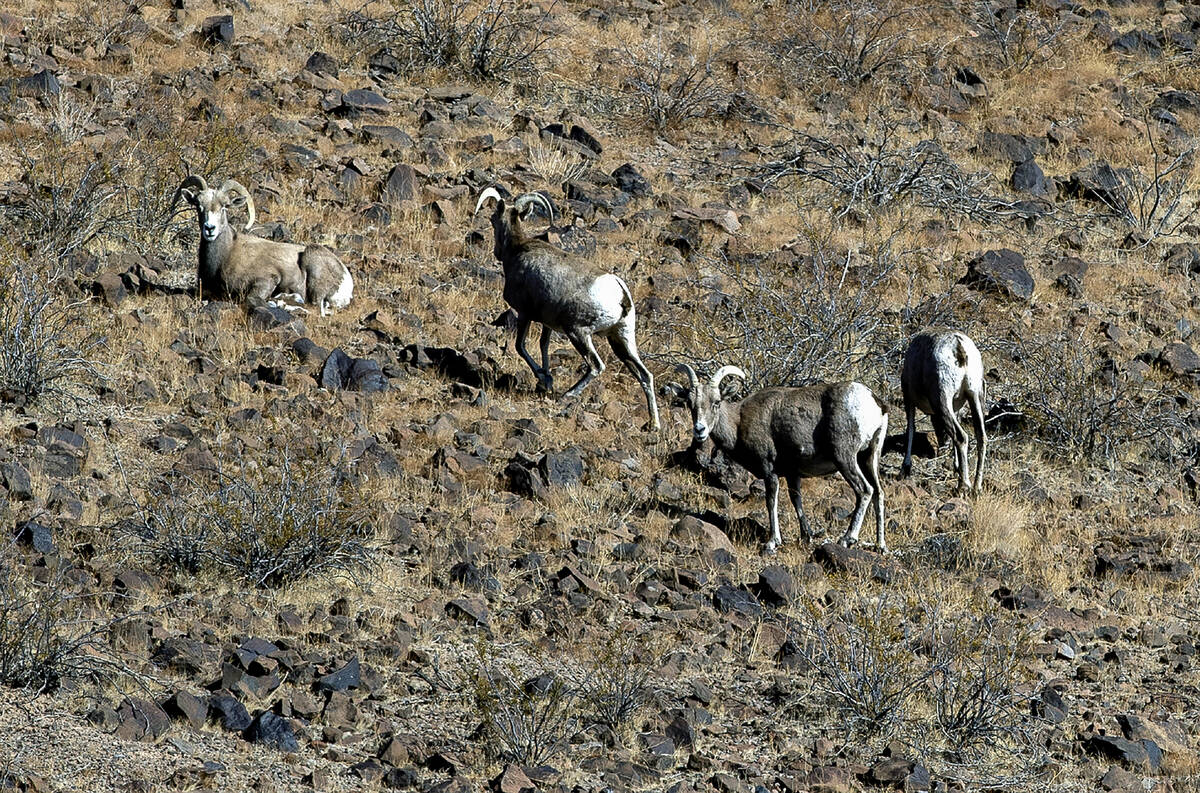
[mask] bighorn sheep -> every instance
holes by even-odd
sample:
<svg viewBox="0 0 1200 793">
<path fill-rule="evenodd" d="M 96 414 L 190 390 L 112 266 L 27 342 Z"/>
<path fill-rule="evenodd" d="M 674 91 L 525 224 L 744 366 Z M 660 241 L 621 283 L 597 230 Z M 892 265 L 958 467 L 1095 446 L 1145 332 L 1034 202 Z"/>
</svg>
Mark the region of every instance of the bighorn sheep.
<svg viewBox="0 0 1200 793">
<path fill-rule="evenodd" d="M 777 504 L 780 475 L 786 479 L 804 539 L 813 537 L 802 509 L 800 479 L 839 472 L 854 490 L 856 502 L 850 525 L 840 541 L 845 547 L 856 544 L 869 502 L 874 504 L 877 523 L 876 545 L 882 554 L 887 551 L 884 535 L 884 499 L 878 470 L 888 424 L 888 408 L 865 386 L 854 381 L 795 388 L 764 388 L 737 402 L 726 401 L 719 388 L 726 376 L 746 377 L 742 370 L 734 366 L 722 366 L 704 386 L 691 366 L 680 364 L 675 368 L 689 378 L 686 390 L 674 385 L 675 394 L 684 398 L 691 409 L 695 443 L 710 437 L 730 458 L 764 480 L 771 535 L 765 550 L 771 554 L 781 543 Z"/>
<path fill-rule="evenodd" d="M 624 363 L 644 391 L 651 431 L 660 429 L 653 377 L 639 357 L 635 334 L 635 310 L 632 295 L 626 283 L 616 275 L 597 271 L 581 258 L 525 233 L 521 220 L 536 206 L 544 207 L 553 222 L 553 207 L 545 197 L 537 193 L 522 194 L 509 204 L 493 186 L 481 193 L 475 209 L 476 213 L 491 199 L 496 205 L 490 219 L 494 230 L 494 255 L 502 264 L 505 282 L 502 296 L 517 315 L 516 351 L 533 371 L 540 388 L 551 391 L 554 384 L 547 365 L 552 330 L 565 334 L 588 366 L 579 380 L 564 394 L 564 398 L 576 397 L 606 366 L 593 345 L 592 334 L 604 334 L 617 357 Z M 532 322 L 543 324 L 540 344 L 542 364 L 538 366 L 525 348 L 526 339 Z"/>
<path fill-rule="evenodd" d="M 202 177 L 190 174 L 177 189 L 171 203 L 172 211 L 181 196 L 196 209 L 200 226 L 199 261 L 198 273 L 202 293 L 211 297 L 264 302 L 273 297 L 291 294 L 303 302 L 318 306 L 323 317 L 329 309 L 340 309 L 349 304 L 353 293 L 353 280 L 349 271 L 331 250 L 321 245 L 305 245 L 277 242 L 238 232 L 229 223 L 227 208 L 240 200 L 245 203 L 248 217 L 244 230 L 250 229 L 256 219 L 253 199 L 244 186 L 232 179 L 228 180 L 217 189 L 210 188 Z"/>
<path fill-rule="evenodd" d="M 977 494 L 981 488 L 986 452 L 983 402 L 985 394 L 982 359 L 976 346 L 968 336 L 958 331 L 938 329 L 917 333 L 908 346 L 901 376 L 901 382 L 907 422 L 905 455 L 901 470 L 902 476 L 910 475 L 916 409 L 930 416 L 940 446 L 950 439 L 955 447 L 954 466 L 959 475 L 959 494 L 967 493 L 969 476 L 967 435 L 956 414 L 965 402 L 969 402 L 973 427 L 976 438 L 976 467 L 972 490 Z"/>
</svg>

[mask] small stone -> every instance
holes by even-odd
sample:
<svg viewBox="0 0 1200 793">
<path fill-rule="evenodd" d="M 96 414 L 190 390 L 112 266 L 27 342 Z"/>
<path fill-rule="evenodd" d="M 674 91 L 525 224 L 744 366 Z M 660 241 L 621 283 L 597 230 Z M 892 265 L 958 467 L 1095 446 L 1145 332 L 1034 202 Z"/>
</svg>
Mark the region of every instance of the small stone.
<svg viewBox="0 0 1200 793">
<path fill-rule="evenodd" d="M 794 599 L 796 592 L 796 582 L 791 573 L 781 565 L 769 565 L 760 572 L 758 581 L 754 588 L 755 592 L 760 600 L 768 605 L 777 607 L 786 605 Z"/>
<path fill-rule="evenodd" d="M 993 292 L 1015 300 L 1028 301 L 1032 298 L 1034 287 L 1033 278 L 1026 267 L 1024 256 L 1010 249 L 1000 249 L 983 252 L 969 262 L 967 273 L 960 281 L 977 290 Z"/>
<path fill-rule="evenodd" d="M 16 525 L 15 536 L 18 542 L 32 548 L 39 553 L 50 554 L 55 550 L 52 529 L 33 521 L 25 521 Z"/>
<path fill-rule="evenodd" d="M 736 613 L 746 617 L 756 618 L 762 615 L 763 609 L 754 595 L 743 589 L 737 588 L 729 584 L 722 584 L 715 589 L 713 596 L 714 607 L 721 613 Z"/>
</svg>

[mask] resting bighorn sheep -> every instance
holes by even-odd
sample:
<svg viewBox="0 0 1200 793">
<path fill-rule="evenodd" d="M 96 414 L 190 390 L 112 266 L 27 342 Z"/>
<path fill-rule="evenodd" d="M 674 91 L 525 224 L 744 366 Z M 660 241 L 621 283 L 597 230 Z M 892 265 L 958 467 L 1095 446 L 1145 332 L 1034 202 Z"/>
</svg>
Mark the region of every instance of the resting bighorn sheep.
<svg viewBox="0 0 1200 793">
<path fill-rule="evenodd" d="M 575 397 L 606 367 L 596 350 L 591 336 L 602 333 L 617 357 L 624 363 L 644 391 L 651 430 L 660 429 L 653 377 L 639 357 L 635 334 L 635 310 L 632 295 L 626 283 L 616 275 L 600 272 L 581 258 L 525 233 L 521 220 L 536 206 L 542 206 L 553 221 L 553 207 L 545 197 L 537 193 L 522 194 L 509 204 L 493 186 L 482 191 L 475 209 L 476 214 L 491 199 L 496 205 L 490 219 L 494 230 L 494 254 L 504 267 L 504 298 L 517 316 L 516 350 L 534 373 L 540 388 L 551 391 L 554 384 L 548 368 L 549 345 L 552 331 L 564 333 L 588 366 L 581 378 L 564 394 L 564 398 Z M 524 346 L 532 322 L 542 323 L 540 367 Z"/>
<path fill-rule="evenodd" d="M 977 494 L 981 489 L 986 450 L 983 403 L 985 392 L 982 359 L 976 346 L 968 336 L 958 331 L 939 329 L 921 332 L 912 339 L 906 352 L 901 381 L 907 422 L 905 455 L 901 470 L 903 476 L 910 475 L 916 409 L 930 416 L 940 446 L 950 439 L 955 447 L 954 466 L 959 475 L 959 494 L 967 492 L 969 475 L 967 434 L 956 414 L 965 402 L 969 402 L 973 427 L 976 438 L 976 467 L 972 489 Z"/>
<path fill-rule="evenodd" d="M 685 399 L 691 409 L 695 443 L 711 437 L 718 448 L 765 483 L 771 538 L 765 549 L 771 554 L 781 543 L 777 503 L 780 475 L 786 479 L 804 539 L 813 537 L 802 509 L 800 479 L 839 472 L 854 490 L 856 502 L 849 528 L 839 541 L 846 547 L 856 544 L 869 502 L 874 504 L 877 523 L 876 545 L 882 554 L 887 551 L 884 535 L 884 502 L 879 473 L 880 458 L 888 427 L 888 408 L 865 386 L 854 381 L 795 388 L 764 388 L 736 403 L 724 399 L 719 387 L 726 376 L 746 377 L 742 370 L 734 366 L 721 366 L 707 384 L 701 384 L 693 367 L 680 363 L 675 369 L 687 375 L 689 384 L 686 390 L 675 386 L 674 392 Z"/>
<path fill-rule="evenodd" d="M 349 271 L 331 250 L 321 245 L 305 245 L 277 242 L 238 232 L 229 223 L 228 208 L 240 200 L 245 203 L 248 216 L 244 231 L 254 224 L 255 212 L 253 200 L 246 188 L 234 180 L 228 180 L 217 189 L 209 188 L 202 176 L 190 175 L 181 183 L 172 200 L 172 210 L 181 197 L 196 209 L 200 226 L 199 263 L 198 273 L 202 293 L 211 297 L 264 302 L 275 296 L 294 295 L 301 301 L 318 306 L 323 317 L 329 309 L 340 309 L 349 304 L 353 291 L 353 280 Z"/>
</svg>

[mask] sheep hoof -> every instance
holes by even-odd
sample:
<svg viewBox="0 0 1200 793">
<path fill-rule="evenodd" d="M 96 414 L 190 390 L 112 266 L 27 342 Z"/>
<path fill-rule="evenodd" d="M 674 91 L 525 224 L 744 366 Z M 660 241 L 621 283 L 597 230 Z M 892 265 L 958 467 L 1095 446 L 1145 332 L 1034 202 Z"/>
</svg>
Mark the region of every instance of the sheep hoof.
<svg viewBox="0 0 1200 793">
<path fill-rule="evenodd" d="M 909 478 L 912 472 L 912 468 L 911 463 L 907 465 L 902 465 L 901 470 L 900 468 L 899 478 L 904 479 Z"/>
<path fill-rule="evenodd" d="M 548 375 L 543 378 L 539 378 L 537 383 L 536 390 L 539 393 L 553 393 L 553 378 Z"/>
<path fill-rule="evenodd" d="M 653 432 L 657 433 L 660 429 L 660 424 L 657 422 L 652 422 L 648 421 L 643 424 L 641 428 L 643 432 Z"/>
<path fill-rule="evenodd" d="M 776 554 L 778 545 L 773 541 L 769 541 L 764 548 L 764 555 L 772 556 Z"/>
<path fill-rule="evenodd" d="M 858 543 L 858 539 L 847 536 L 843 536 L 839 541 L 839 545 L 845 548 L 850 548 L 854 546 Z"/>
</svg>

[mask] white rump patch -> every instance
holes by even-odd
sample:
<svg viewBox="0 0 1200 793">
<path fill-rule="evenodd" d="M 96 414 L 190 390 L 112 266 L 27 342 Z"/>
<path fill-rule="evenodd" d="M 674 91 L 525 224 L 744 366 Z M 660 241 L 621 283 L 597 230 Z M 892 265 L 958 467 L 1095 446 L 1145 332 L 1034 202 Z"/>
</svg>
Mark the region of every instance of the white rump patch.
<svg viewBox="0 0 1200 793">
<path fill-rule="evenodd" d="M 871 391 L 864 385 L 856 382 L 850 384 L 846 398 L 846 408 L 855 419 L 859 434 L 859 449 L 866 448 L 875 434 L 884 423 L 885 419 L 883 412 Z"/>
<path fill-rule="evenodd" d="M 340 309 L 346 307 L 352 299 L 354 284 L 349 269 L 343 266 L 344 270 L 342 281 L 335 293 L 328 298 L 328 305 L 334 309 Z"/>
<path fill-rule="evenodd" d="M 597 323 L 593 331 L 602 332 L 615 326 L 621 319 L 624 313 L 622 304 L 626 301 L 627 288 L 624 283 L 617 275 L 605 274 L 595 280 L 589 290 L 589 296 L 598 313 Z"/>
</svg>

